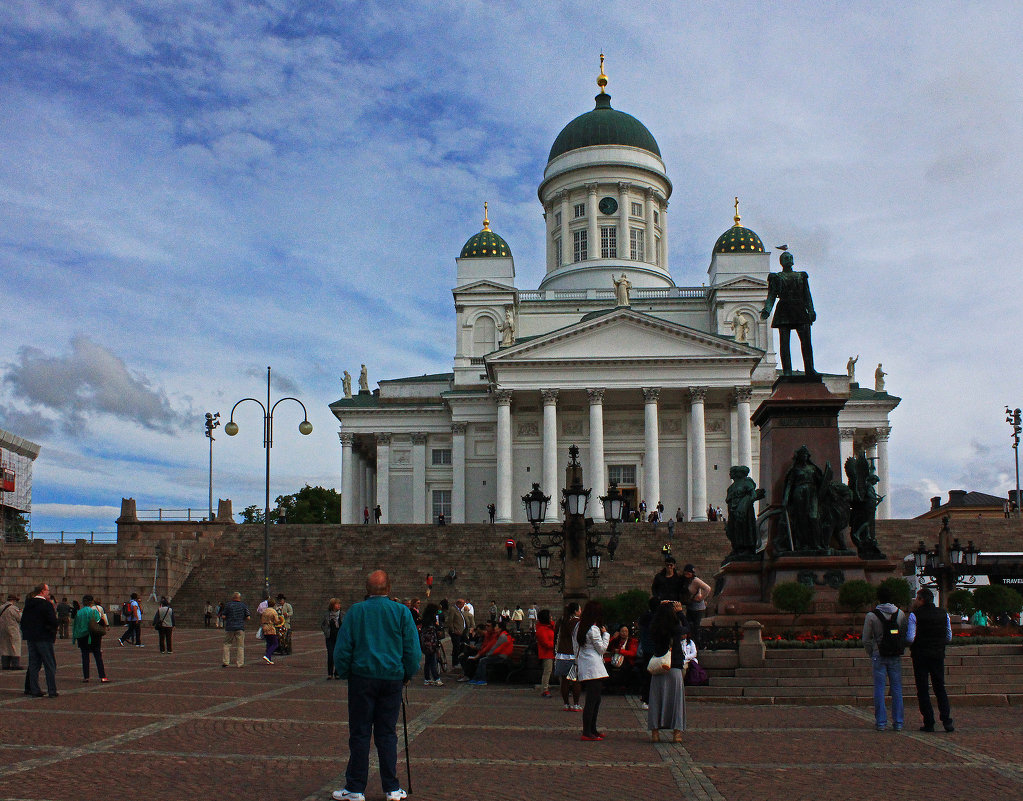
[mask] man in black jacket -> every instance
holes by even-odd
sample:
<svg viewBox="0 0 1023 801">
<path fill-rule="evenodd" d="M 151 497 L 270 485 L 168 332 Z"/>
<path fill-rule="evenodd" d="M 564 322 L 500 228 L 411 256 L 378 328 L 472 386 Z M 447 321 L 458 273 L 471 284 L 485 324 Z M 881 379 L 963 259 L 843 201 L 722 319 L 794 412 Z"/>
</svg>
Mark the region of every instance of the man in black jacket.
<svg viewBox="0 0 1023 801">
<path fill-rule="evenodd" d="M 41 666 L 45 671 L 48 697 L 57 697 L 56 676 L 56 667 L 54 647 L 58 624 L 56 611 L 50 600 L 50 589 L 46 583 L 35 586 L 32 596 L 26 603 L 20 624 L 22 635 L 27 644 L 28 656 L 28 669 L 25 693 L 35 697 L 43 697 L 44 693 L 40 690 L 38 673 Z"/>
<path fill-rule="evenodd" d="M 671 555 L 665 559 L 664 569 L 658 572 L 653 579 L 651 590 L 651 595 L 659 601 L 688 601 L 687 582 L 676 571 L 676 560 Z"/>
<path fill-rule="evenodd" d="M 933 732 L 935 719 L 927 680 L 932 683 L 939 710 L 939 716 L 946 732 L 955 731 L 944 681 L 944 664 L 945 648 L 952 638 L 950 618 L 945 610 L 935 606 L 933 593 L 928 589 L 919 589 L 913 605 L 913 611 L 909 616 L 906 639 L 910 646 L 920 712 L 924 721 L 920 731 Z"/>
</svg>

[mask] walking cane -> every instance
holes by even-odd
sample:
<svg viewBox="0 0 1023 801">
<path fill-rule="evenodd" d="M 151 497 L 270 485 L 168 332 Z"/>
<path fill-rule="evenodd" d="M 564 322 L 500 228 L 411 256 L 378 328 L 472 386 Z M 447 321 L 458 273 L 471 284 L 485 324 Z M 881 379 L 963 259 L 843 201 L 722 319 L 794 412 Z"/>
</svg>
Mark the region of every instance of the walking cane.
<svg viewBox="0 0 1023 801">
<path fill-rule="evenodd" d="M 410 766 L 408 736 L 406 710 L 407 684 L 402 697 L 402 715 L 404 735 L 404 740 L 408 785 L 408 793 L 412 792 L 411 770 Z"/>
</svg>

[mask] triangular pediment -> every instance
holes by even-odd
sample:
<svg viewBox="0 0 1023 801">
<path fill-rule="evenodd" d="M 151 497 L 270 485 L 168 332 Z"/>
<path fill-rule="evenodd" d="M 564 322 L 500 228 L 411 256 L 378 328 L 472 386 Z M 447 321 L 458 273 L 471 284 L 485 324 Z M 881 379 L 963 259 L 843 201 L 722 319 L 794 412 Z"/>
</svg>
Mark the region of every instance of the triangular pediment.
<svg viewBox="0 0 1023 801">
<path fill-rule="evenodd" d="M 498 365 L 547 361 L 607 360 L 625 360 L 750 359 L 759 360 L 764 352 L 743 344 L 622 307 L 594 319 L 583 321 L 486 356 L 488 364 Z"/>
<path fill-rule="evenodd" d="M 505 293 L 516 293 L 516 287 L 499 283 L 485 279 L 481 279 L 471 283 L 460 286 L 453 290 L 453 294 L 488 293 L 498 292 Z"/>
<path fill-rule="evenodd" d="M 748 276 L 741 276 L 733 279 L 716 284 L 712 289 L 719 291 L 723 289 L 736 290 L 761 290 L 766 289 L 767 285 L 766 281 Z"/>
</svg>

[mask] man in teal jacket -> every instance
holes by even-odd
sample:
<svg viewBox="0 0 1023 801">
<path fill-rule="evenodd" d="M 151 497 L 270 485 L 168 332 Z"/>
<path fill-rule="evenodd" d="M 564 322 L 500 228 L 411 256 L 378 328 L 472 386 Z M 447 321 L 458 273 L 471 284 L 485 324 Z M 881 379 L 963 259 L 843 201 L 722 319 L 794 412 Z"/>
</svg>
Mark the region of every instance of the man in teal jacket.
<svg viewBox="0 0 1023 801">
<path fill-rule="evenodd" d="M 397 744 L 396 723 L 401 706 L 402 688 L 419 669 L 421 654 L 418 634 L 410 609 L 389 599 L 391 584 L 386 572 L 377 569 L 366 578 L 368 599 L 351 607 L 344 619 L 336 641 L 334 656 L 335 671 L 340 678 L 348 681 L 349 741 L 350 758 L 347 766 L 345 787 L 331 794 L 335 801 L 364 801 L 369 769 L 369 751 L 371 734 L 376 744 L 382 784 L 387 801 L 399 801 L 407 797 L 407 792 L 400 788 L 397 773 Z"/>
</svg>

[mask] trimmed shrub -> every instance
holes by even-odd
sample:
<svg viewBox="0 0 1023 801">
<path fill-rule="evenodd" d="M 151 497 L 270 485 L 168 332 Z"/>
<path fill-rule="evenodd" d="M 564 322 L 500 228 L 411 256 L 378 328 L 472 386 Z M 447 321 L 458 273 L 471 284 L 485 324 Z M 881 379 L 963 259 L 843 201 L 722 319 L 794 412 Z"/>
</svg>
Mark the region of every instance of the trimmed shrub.
<svg viewBox="0 0 1023 801">
<path fill-rule="evenodd" d="M 772 604 L 781 611 L 790 613 L 796 616 L 803 614 L 810 610 L 815 592 L 814 587 L 795 581 L 777 583 L 771 593 Z"/>
<path fill-rule="evenodd" d="M 958 589 L 951 593 L 948 598 L 948 604 L 947 608 L 950 613 L 969 616 L 975 611 L 976 606 L 972 591 L 965 589 Z"/>
<path fill-rule="evenodd" d="M 865 580 L 856 579 L 845 582 L 841 585 L 838 595 L 838 601 L 840 605 L 854 612 L 861 612 L 875 604 L 877 595 L 874 586 Z"/>
</svg>

